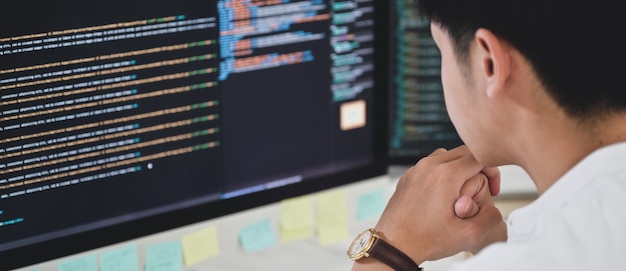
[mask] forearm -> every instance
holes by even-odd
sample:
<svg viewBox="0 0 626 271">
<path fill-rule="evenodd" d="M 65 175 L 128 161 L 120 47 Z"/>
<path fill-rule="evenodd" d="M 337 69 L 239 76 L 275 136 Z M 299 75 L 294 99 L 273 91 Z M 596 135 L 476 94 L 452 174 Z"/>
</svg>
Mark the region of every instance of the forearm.
<svg viewBox="0 0 626 271">
<path fill-rule="evenodd" d="M 401 266 L 406 270 L 415 269 L 422 262 L 441 259 L 463 251 L 476 251 L 495 241 L 506 240 L 506 226 L 499 211 L 494 205 L 490 188 L 492 182 L 499 182 L 499 174 L 487 171 L 485 167 L 478 163 L 466 147 L 462 146 L 449 151 L 439 150 L 422 159 L 413 167 L 408 170 L 399 181 L 395 190 L 373 232 L 366 231 L 354 242 L 349 251 L 353 251 L 353 259 L 366 254 L 358 254 L 371 248 L 371 258 L 366 257 L 357 260 L 352 269 L 354 271 L 381 270 L 393 270 L 392 266 Z M 407 264 L 399 264 L 391 257 L 380 254 L 384 252 L 374 248 L 377 242 L 371 241 L 373 236 L 383 240 L 385 254 L 400 255 L 399 261 Z"/>
<path fill-rule="evenodd" d="M 394 271 L 392 268 L 385 264 L 375 259 L 369 258 L 364 258 L 358 260 L 354 262 L 352 269 L 352 271 Z"/>
</svg>

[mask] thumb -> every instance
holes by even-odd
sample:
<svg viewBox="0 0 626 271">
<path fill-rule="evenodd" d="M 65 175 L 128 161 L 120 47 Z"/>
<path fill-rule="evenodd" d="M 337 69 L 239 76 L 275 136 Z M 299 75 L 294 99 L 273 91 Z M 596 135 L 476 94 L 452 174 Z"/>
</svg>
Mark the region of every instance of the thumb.
<svg viewBox="0 0 626 271">
<path fill-rule="evenodd" d="M 465 195 L 457 199 L 454 205 L 454 209 L 456 216 L 462 219 L 469 218 L 474 216 L 478 213 L 480 208 L 479 207 L 476 202 L 473 201 L 469 196 Z"/>
<path fill-rule="evenodd" d="M 479 212 L 479 208 L 478 204 L 483 202 L 486 198 L 490 198 L 487 176 L 482 172 L 475 175 L 466 181 L 461 188 L 460 194 L 454 205 L 455 213 L 461 219 L 473 217 Z"/>
</svg>

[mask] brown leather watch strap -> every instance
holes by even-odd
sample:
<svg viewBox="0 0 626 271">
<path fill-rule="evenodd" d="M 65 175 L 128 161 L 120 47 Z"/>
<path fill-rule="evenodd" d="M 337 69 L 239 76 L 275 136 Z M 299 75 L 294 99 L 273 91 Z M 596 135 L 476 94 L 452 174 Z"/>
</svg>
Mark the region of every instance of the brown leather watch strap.
<svg viewBox="0 0 626 271">
<path fill-rule="evenodd" d="M 377 259 L 391 267 L 397 271 L 420 271 L 423 269 L 419 265 L 415 263 L 412 259 L 402 252 L 396 248 L 379 238 L 376 239 L 368 252 L 369 256 Z"/>
</svg>

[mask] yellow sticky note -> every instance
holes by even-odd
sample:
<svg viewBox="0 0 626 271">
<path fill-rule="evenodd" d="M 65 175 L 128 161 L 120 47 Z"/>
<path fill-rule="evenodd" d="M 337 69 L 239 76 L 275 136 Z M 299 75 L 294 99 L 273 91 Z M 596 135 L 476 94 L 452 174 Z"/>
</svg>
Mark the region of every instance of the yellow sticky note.
<svg viewBox="0 0 626 271">
<path fill-rule="evenodd" d="M 219 255 L 219 248 L 217 232 L 217 227 L 210 227 L 205 229 L 185 235 L 182 239 L 183 259 L 186 266 L 190 266 L 208 258 Z"/>
<path fill-rule="evenodd" d="M 314 222 L 313 203 L 311 196 L 302 196 L 281 201 L 281 212 L 280 229 L 281 241 L 288 242 L 308 238 L 313 236 L 313 231 L 312 231 Z"/>
<path fill-rule="evenodd" d="M 285 243 L 309 238 L 314 236 L 313 235 L 313 226 L 308 226 L 299 228 L 291 229 L 286 229 L 281 226 L 280 229 L 280 234 L 281 242 Z"/>
<path fill-rule="evenodd" d="M 333 243 L 347 239 L 349 237 L 348 218 L 347 197 L 345 191 L 341 190 L 334 190 L 319 194 L 317 198 L 317 215 L 318 221 L 317 228 L 317 232 L 320 244 L 325 245 Z"/>
</svg>

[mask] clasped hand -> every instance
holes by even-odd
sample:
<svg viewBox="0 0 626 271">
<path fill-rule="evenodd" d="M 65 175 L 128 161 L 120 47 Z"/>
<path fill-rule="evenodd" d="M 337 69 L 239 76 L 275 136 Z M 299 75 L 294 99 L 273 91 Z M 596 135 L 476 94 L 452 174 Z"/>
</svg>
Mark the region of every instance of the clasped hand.
<svg viewBox="0 0 626 271">
<path fill-rule="evenodd" d="M 376 227 L 381 237 L 411 257 L 417 263 L 451 256 L 463 251 L 477 252 L 491 243 L 506 240 L 506 226 L 499 211 L 495 206 L 492 197 L 499 193 L 500 185 L 500 174 L 497 168 L 487 168 L 478 163 L 465 145 L 449 151 L 441 149 L 422 159 L 402 176 Z"/>
</svg>

